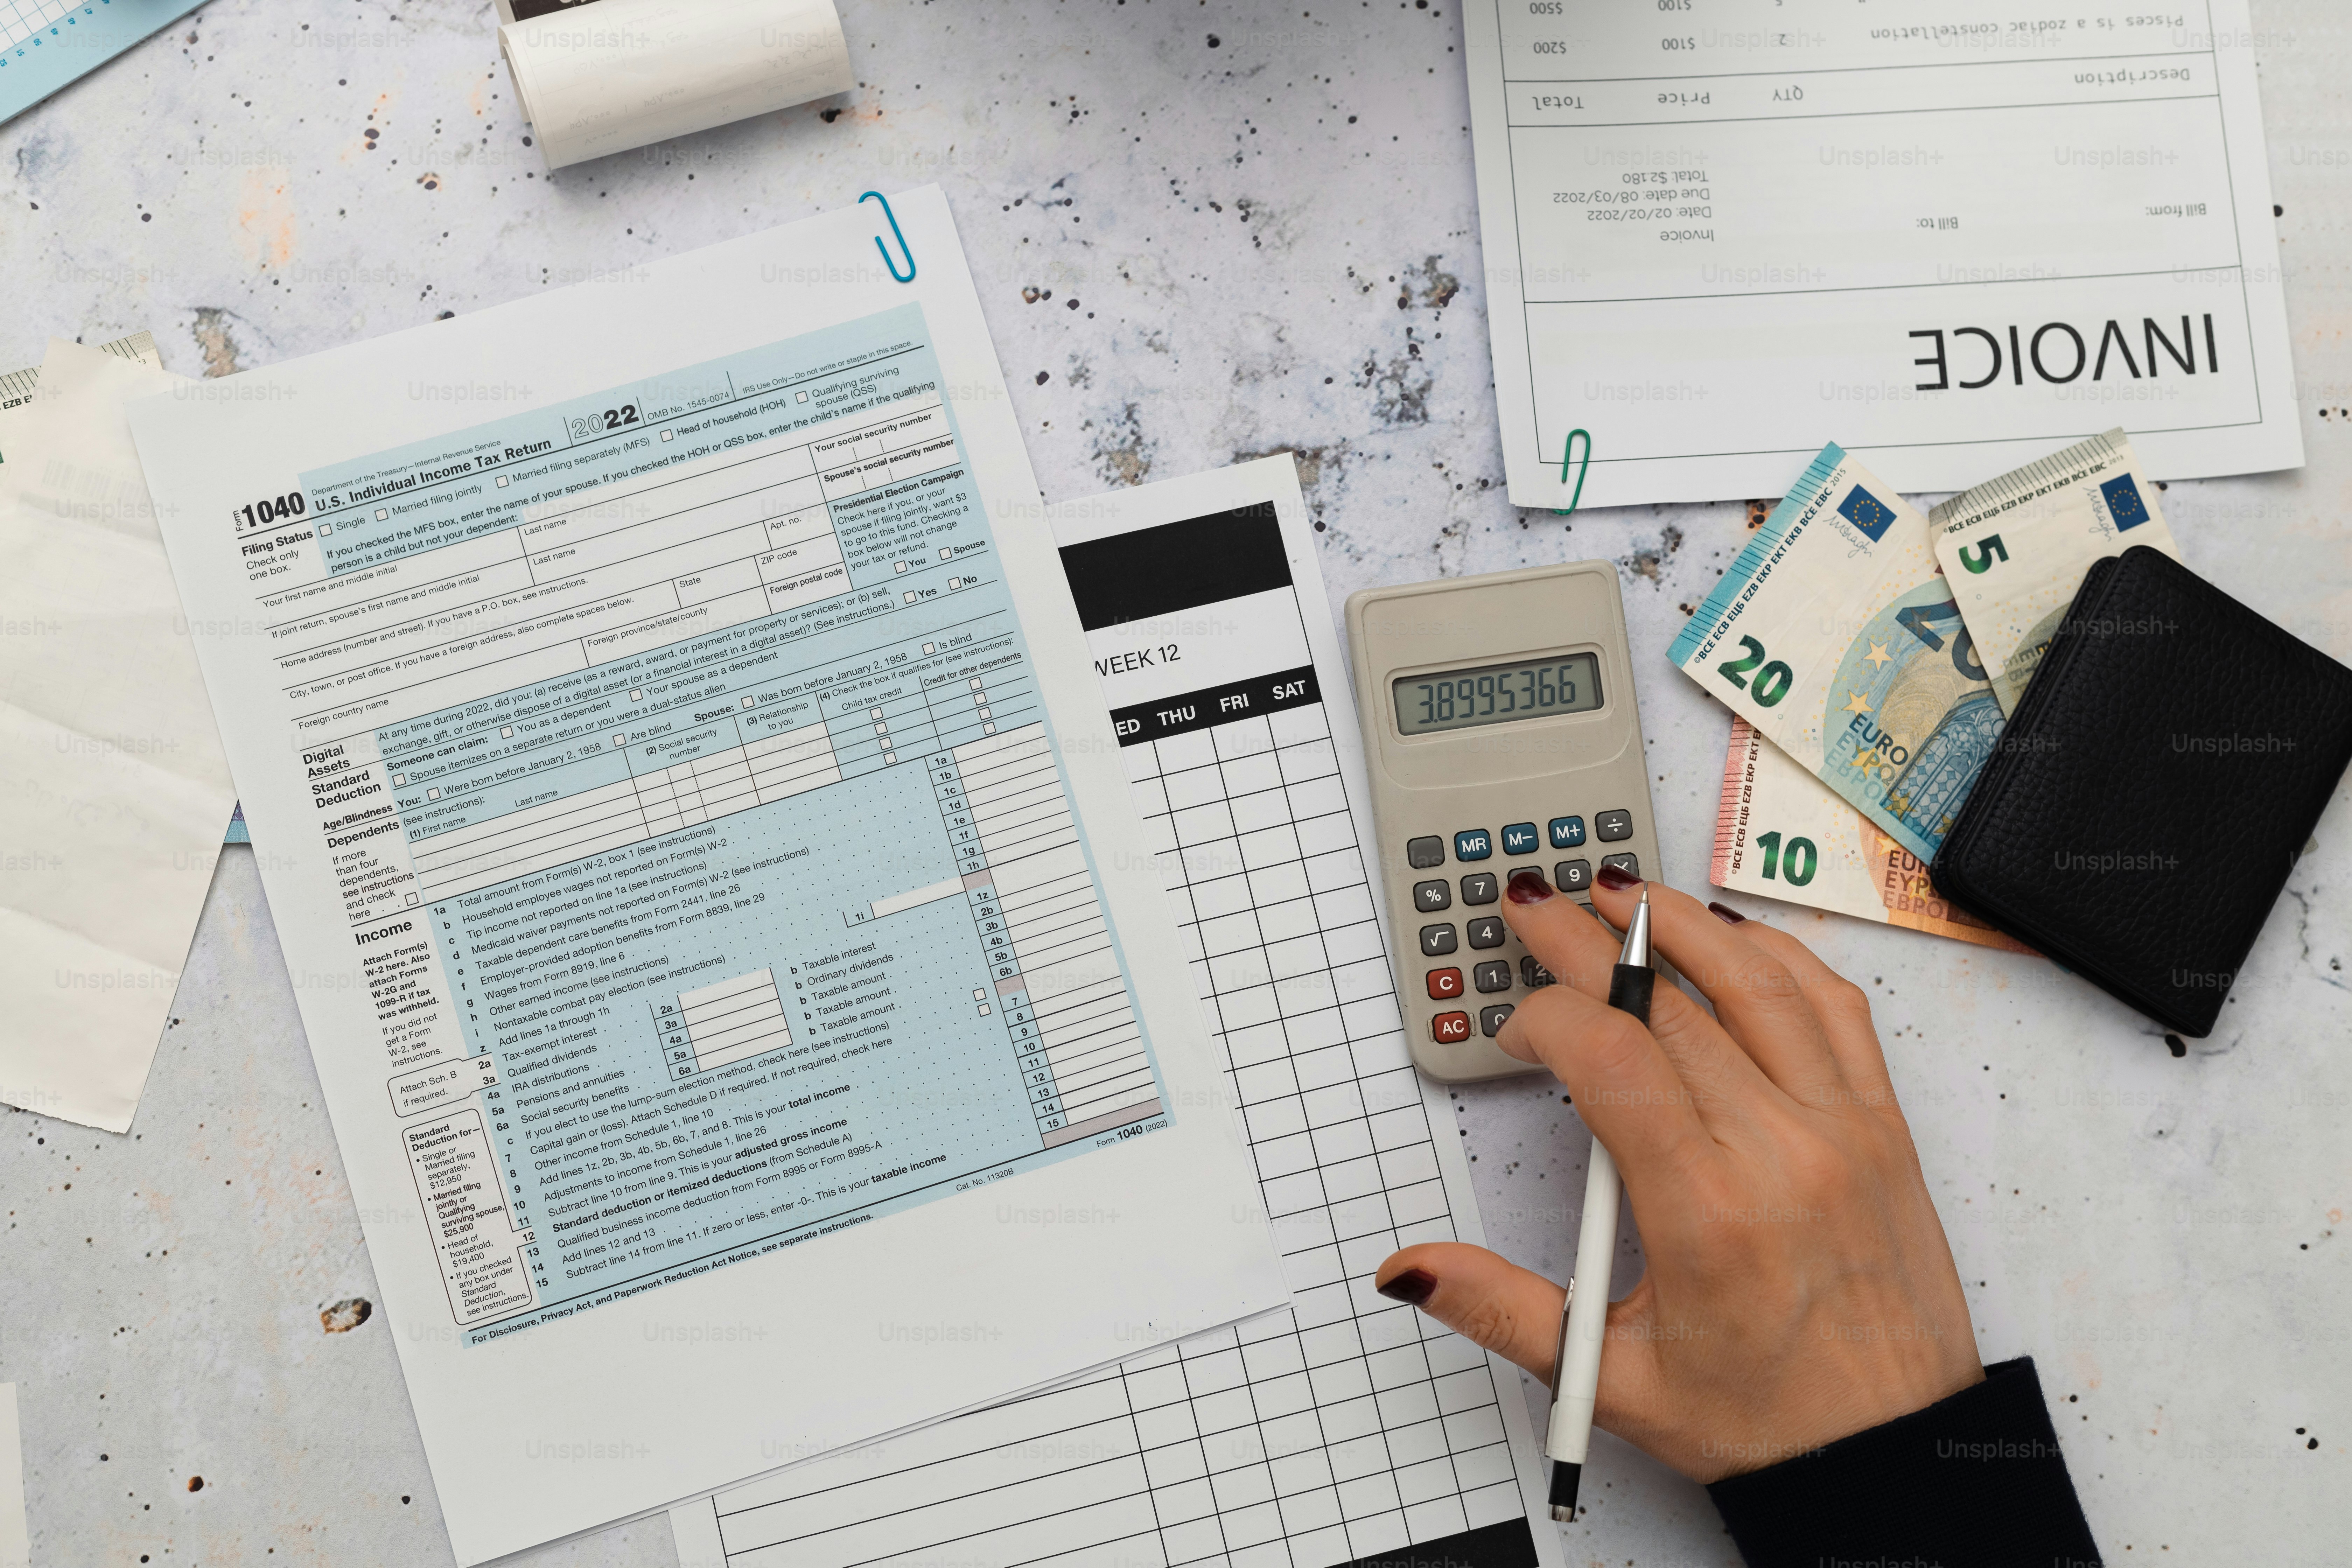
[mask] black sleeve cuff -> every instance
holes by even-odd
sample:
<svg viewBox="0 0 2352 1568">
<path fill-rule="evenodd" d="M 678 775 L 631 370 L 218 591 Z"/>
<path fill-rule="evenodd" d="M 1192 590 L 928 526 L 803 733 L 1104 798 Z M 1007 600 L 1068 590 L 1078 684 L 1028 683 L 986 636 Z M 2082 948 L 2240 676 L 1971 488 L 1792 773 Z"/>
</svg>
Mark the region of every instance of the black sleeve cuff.
<svg viewBox="0 0 2352 1568">
<path fill-rule="evenodd" d="M 1824 1561 L 1959 1568 L 2098 1568 L 2099 1555 L 2071 1483 L 2030 1357 L 1989 1366 L 1985 1381 L 1923 1409 L 1769 1467 L 1717 1482 L 1707 1489 L 1749 1568 L 1815 1568 Z"/>
</svg>

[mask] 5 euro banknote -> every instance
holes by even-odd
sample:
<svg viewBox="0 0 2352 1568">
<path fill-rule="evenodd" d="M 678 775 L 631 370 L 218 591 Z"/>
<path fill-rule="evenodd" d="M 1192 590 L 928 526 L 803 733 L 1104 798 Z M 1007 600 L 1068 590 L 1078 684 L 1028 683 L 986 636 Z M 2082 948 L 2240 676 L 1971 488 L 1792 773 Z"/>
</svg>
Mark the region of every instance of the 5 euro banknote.
<svg viewBox="0 0 2352 1568">
<path fill-rule="evenodd" d="M 2179 550 L 2158 505 L 2156 486 L 2141 471 L 2125 432 L 2118 427 L 1951 497 L 1928 514 L 1936 553 L 2004 717 L 2011 714 L 2095 561 L 2144 543 L 2179 562 Z"/>
</svg>

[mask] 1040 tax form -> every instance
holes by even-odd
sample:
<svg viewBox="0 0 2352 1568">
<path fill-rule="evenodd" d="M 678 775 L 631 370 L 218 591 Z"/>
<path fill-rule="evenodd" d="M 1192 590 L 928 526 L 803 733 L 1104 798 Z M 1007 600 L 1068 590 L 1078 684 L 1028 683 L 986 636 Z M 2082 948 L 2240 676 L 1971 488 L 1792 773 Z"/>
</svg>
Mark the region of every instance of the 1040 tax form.
<svg viewBox="0 0 2352 1568">
<path fill-rule="evenodd" d="M 808 1453 L 880 1435 L 1109 1362 L 1142 1334 L 1196 1332 L 1286 1299 L 1270 1229 L 1215 1068 L 944 199 L 929 187 L 898 199 L 914 281 L 881 265 L 871 204 L 479 314 L 135 405 L 131 417 L 247 813 L 272 849 L 262 869 L 458 1559 L 471 1564 L 772 1468 L 777 1446 Z"/>
<path fill-rule="evenodd" d="M 2246 0 L 2100 1 L 2056 11 L 2028 0 L 1471 0 L 1464 12 L 1489 314 L 1510 499 L 1518 505 L 1569 506 L 1578 475 L 1561 476 L 1572 430 L 1591 437 L 1583 505 L 1775 497 L 1832 439 L 1904 491 L 1965 489 L 2060 445 L 2122 425 L 2155 476 L 2185 479 L 2301 465 L 2294 386 Z"/>
</svg>

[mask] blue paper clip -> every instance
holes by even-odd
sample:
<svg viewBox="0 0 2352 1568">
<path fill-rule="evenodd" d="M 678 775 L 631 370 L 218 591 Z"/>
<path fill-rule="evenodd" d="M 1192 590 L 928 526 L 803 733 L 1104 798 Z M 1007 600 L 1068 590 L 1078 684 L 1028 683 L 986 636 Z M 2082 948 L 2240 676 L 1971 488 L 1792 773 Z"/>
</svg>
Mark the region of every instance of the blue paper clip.
<svg viewBox="0 0 2352 1568">
<path fill-rule="evenodd" d="M 1554 509 L 1555 514 L 1566 517 L 1573 514 L 1580 500 L 1581 488 L 1591 459 L 1592 439 L 1588 430 L 1578 428 L 1570 431 L 1564 444 L 1560 480 L 1563 484 L 1568 483 L 1574 443 L 1578 437 L 1582 437 L 1585 442 L 1583 462 L 1578 470 L 1570 505 L 1566 510 Z"/>
<path fill-rule="evenodd" d="M 868 199 L 880 201 L 893 236 L 897 238 L 907 261 L 906 270 L 902 275 L 883 239 L 877 235 L 874 241 L 894 279 L 902 283 L 911 282 L 916 275 L 916 264 L 886 196 L 877 191 L 868 190 L 858 198 L 860 204 Z"/>
</svg>

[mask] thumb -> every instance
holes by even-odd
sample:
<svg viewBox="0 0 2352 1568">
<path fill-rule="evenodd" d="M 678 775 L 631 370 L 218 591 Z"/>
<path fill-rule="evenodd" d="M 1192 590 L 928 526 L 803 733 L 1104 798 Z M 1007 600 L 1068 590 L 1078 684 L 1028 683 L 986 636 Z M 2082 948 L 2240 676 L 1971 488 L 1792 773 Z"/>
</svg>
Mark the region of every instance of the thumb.
<svg viewBox="0 0 2352 1568">
<path fill-rule="evenodd" d="M 1498 1352 L 1541 1380 L 1549 1381 L 1556 1357 L 1565 1297 L 1563 1288 L 1482 1247 L 1458 1243 L 1428 1243 L 1402 1249 L 1386 1259 L 1376 1272 L 1375 1287 L 1381 1294 L 1416 1307 L 1485 1349 Z"/>
</svg>

